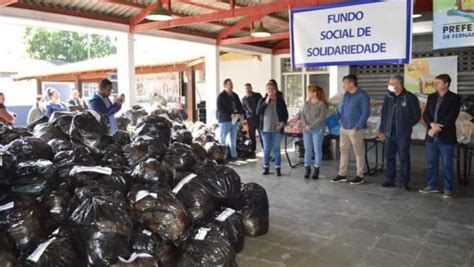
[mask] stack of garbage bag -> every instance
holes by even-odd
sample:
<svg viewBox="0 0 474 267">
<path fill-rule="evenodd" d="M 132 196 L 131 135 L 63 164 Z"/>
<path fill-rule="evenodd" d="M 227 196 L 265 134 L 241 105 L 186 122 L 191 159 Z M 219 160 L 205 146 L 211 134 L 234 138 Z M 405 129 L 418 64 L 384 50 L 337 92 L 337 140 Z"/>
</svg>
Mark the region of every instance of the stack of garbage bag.
<svg viewBox="0 0 474 267">
<path fill-rule="evenodd" d="M 165 113 L 137 117 L 135 130 L 131 133 L 121 130 L 111 136 L 108 132 L 107 122 L 92 110 L 75 114 L 65 113 L 55 114 L 50 121 L 37 125 L 33 133 L 0 126 L 0 135 L 6 134 L 17 137 L 0 147 L 0 266 L 237 266 L 236 255 L 244 249 L 245 236 L 255 237 L 267 233 L 269 225 L 269 211 L 268 200 L 265 190 L 257 184 L 243 184 L 238 174 L 231 168 L 217 163 L 216 159 L 222 162 L 227 158 L 227 148 L 216 142 L 213 133 L 201 125 L 189 130 L 179 121 L 175 121 Z"/>
</svg>

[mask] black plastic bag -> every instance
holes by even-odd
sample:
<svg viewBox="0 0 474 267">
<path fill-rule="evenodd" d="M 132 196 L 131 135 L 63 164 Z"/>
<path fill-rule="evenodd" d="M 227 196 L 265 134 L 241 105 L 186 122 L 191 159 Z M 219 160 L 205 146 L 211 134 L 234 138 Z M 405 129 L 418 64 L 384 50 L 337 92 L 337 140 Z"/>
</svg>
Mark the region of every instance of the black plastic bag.
<svg viewBox="0 0 474 267">
<path fill-rule="evenodd" d="M 17 169 L 17 176 L 15 180 L 11 181 L 11 192 L 16 195 L 22 196 L 26 196 L 37 197 L 42 195 L 52 190 L 55 186 L 57 182 L 56 177 L 56 170 L 54 167 L 52 162 L 48 160 L 38 160 L 36 161 L 28 161 L 18 164 Z"/>
<path fill-rule="evenodd" d="M 133 211 L 134 217 L 139 224 L 153 232 L 158 234 L 162 237 L 176 242 L 186 231 L 191 225 L 191 220 L 185 207 L 171 192 L 163 190 L 159 190 L 155 192 L 150 192 L 144 189 L 144 187 L 134 187 L 129 194 L 129 200 Z"/>
<path fill-rule="evenodd" d="M 177 198 L 181 201 L 189 211 L 194 221 L 197 221 L 210 215 L 218 208 L 218 201 L 212 192 L 212 188 L 200 177 L 199 177 L 194 174 L 190 174 L 189 176 L 185 177 L 180 181 L 174 181 L 178 184 L 173 188 L 173 193 L 175 193 Z"/>
<path fill-rule="evenodd" d="M 69 135 L 71 123 L 73 118 L 76 114 L 77 113 L 67 112 L 54 112 L 50 118 L 49 122 L 53 125 L 61 130 L 64 134 Z"/>
<path fill-rule="evenodd" d="M 68 209 L 70 198 L 70 194 L 65 185 L 53 191 L 46 195 L 42 198 L 41 203 L 48 213 L 49 217 L 53 220 L 55 224 L 59 226 L 63 224 L 67 219 L 68 213 Z"/>
<path fill-rule="evenodd" d="M 220 201 L 219 205 L 224 206 L 231 207 L 238 210 L 241 206 L 240 192 L 241 190 L 241 180 L 239 175 L 231 168 L 224 166 L 218 166 L 214 161 L 208 160 L 203 162 L 202 162 L 195 166 L 194 171 L 204 182 L 208 184 L 211 189 L 212 194 Z"/>
<path fill-rule="evenodd" d="M 191 145 L 191 149 L 195 156 L 200 160 L 204 160 L 208 158 L 208 155 L 205 149 L 199 143 L 195 142 L 194 141 Z"/>
<path fill-rule="evenodd" d="M 0 203 L 0 231 L 5 231 L 15 243 L 16 247 L 19 251 L 21 253 L 25 251 L 47 237 L 48 222 L 44 212 L 34 199 L 28 198 L 22 198 L 20 199 L 6 203 Z"/>
<path fill-rule="evenodd" d="M 134 132 L 133 137 L 132 135 L 132 140 L 134 140 L 138 137 L 143 136 L 148 136 L 153 138 L 157 138 L 159 139 L 168 146 L 170 142 L 171 138 L 171 131 L 165 123 L 158 122 L 156 123 L 143 123 L 138 125 Z"/>
<path fill-rule="evenodd" d="M 464 95 L 466 96 L 462 96 L 461 103 L 461 111 L 467 112 L 468 113 L 472 116 L 474 116 L 474 95 Z"/>
<path fill-rule="evenodd" d="M 177 248 L 170 242 L 161 238 L 156 234 L 145 229 L 135 234 L 135 240 L 133 246 L 133 251 L 137 253 L 144 253 L 149 254 L 155 256 L 158 260 L 161 267 L 171 267 L 176 266 L 177 259 L 178 255 Z"/>
<path fill-rule="evenodd" d="M 252 149 L 252 141 L 246 136 L 244 134 L 242 127 L 239 127 L 237 133 L 237 143 L 236 141 L 237 147 L 237 152 L 239 157 L 245 158 L 250 157 L 254 155 L 254 151 Z"/>
<path fill-rule="evenodd" d="M 173 126 L 172 122 L 166 114 L 161 114 L 163 115 L 151 115 L 140 117 L 137 124 L 137 128 L 138 128 L 144 124 L 147 124 L 156 125 L 160 128 L 162 127 L 171 130 Z"/>
<path fill-rule="evenodd" d="M 179 267 L 190 267 L 211 266 L 234 267 L 238 267 L 235 258 L 236 254 L 233 247 L 229 242 L 219 231 L 216 227 L 206 228 L 208 227 L 196 227 L 187 233 L 185 241 L 181 243 L 179 247 L 181 254 L 178 264 Z"/>
<path fill-rule="evenodd" d="M 186 144 L 191 145 L 193 141 L 193 137 L 191 132 L 189 130 L 185 129 L 179 129 L 181 130 L 176 130 L 172 132 L 172 139 L 171 137 L 172 142 L 182 143 Z"/>
<path fill-rule="evenodd" d="M 233 209 L 229 208 L 225 208 L 227 209 L 222 209 L 214 213 L 212 217 L 205 220 L 199 224 L 201 227 L 212 228 L 221 234 L 225 239 L 229 241 L 233 248 L 236 253 L 238 253 L 242 251 L 244 247 L 245 239 L 244 229 L 242 219 L 240 214 Z"/>
<path fill-rule="evenodd" d="M 69 184 L 71 184 L 69 177 L 70 171 L 75 165 L 88 166 L 93 166 L 97 165 L 95 160 L 93 156 L 92 157 L 91 152 L 87 147 L 80 146 L 68 151 L 63 151 L 56 154 L 53 160 L 55 162 L 55 166 L 57 170 L 58 177 L 61 182 L 65 181 Z"/>
<path fill-rule="evenodd" d="M 7 151 L 6 147 L 4 147 L 0 146 L 0 187 L 6 189 L 9 184 L 11 180 L 14 180 L 14 176 L 16 172 L 16 168 L 17 160 L 15 155 Z"/>
<path fill-rule="evenodd" d="M 133 253 L 129 258 L 125 259 L 121 257 L 119 261 L 116 261 L 118 262 L 109 266 L 113 267 L 160 267 L 163 265 L 160 265 L 158 259 L 155 257 L 151 255 L 147 254 L 141 254 Z"/>
<path fill-rule="evenodd" d="M 14 141 L 10 143 L 7 147 L 8 151 L 13 154 L 17 156 L 17 162 L 21 162 L 41 159 L 50 160 L 53 158 L 53 153 L 51 147 L 47 143 L 40 139 L 32 137 L 24 137 Z"/>
<path fill-rule="evenodd" d="M 126 258 L 129 254 L 132 237 L 132 228 L 112 221 L 99 221 L 90 225 L 81 225 L 76 227 L 76 242 L 83 251 L 81 258 L 88 259 L 89 266 L 108 266 L 118 262 L 118 257 Z"/>
<path fill-rule="evenodd" d="M 127 204 L 121 193 L 98 186 L 93 185 L 75 189 L 75 195 L 70 205 L 70 221 L 76 225 L 76 229 L 79 245 L 85 252 L 85 258 L 89 260 L 89 264 L 96 266 L 110 265 L 116 263 L 119 257 L 127 257 L 129 254 L 133 233 L 133 223 L 127 211 Z"/>
<path fill-rule="evenodd" d="M 53 125 L 52 123 L 47 122 L 45 123 L 37 124 L 34 128 L 33 133 L 34 137 L 38 138 L 47 142 L 53 139 L 65 140 L 69 140 L 69 137 L 59 128 Z"/>
<path fill-rule="evenodd" d="M 126 200 L 121 193 L 99 185 L 91 185 L 76 189 L 69 208 L 70 220 L 71 221 L 78 225 L 90 225 L 102 221 L 109 221 L 126 226 L 132 226 L 132 222 L 127 211 L 127 204 Z"/>
<path fill-rule="evenodd" d="M 27 125 L 27 130 L 31 132 L 33 132 L 35 127 L 36 127 L 36 125 L 42 124 L 48 122 L 49 120 L 49 118 L 48 117 L 43 115 L 42 117 L 31 123 Z"/>
<path fill-rule="evenodd" d="M 101 151 L 103 154 L 100 161 L 100 165 L 112 168 L 115 171 L 123 171 L 127 168 L 128 164 L 128 163 L 122 151 L 122 147 L 118 145 L 114 144 L 109 146 L 103 151 Z"/>
<path fill-rule="evenodd" d="M 70 135 L 73 142 L 81 144 L 87 147 L 93 151 L 97 153 L 112 143 L 112 137 L 108 134 L 109 132 L 108 125 L 105 119 L 97 113 L 93 111 L 87 111 L 79 114 L 74 117 L 72 121 Z"/>
<path fill-rule="evenodd" d="M 169 148 L 163 160 L 165 162 L 170 166 L 177 171 L 183 172 L 192 170 L 194 166 L 198 161 L 191 149 L 189 145 L 181 143 L 172 143 Z"/>
<path fill-rule="evenodd" d="M 129 125 L 130 125 L 131 121 L 127 116 L 123 115 L 120 115 L 122 116 L 116 118 L 117 124 L 118 129 L 123 131 L 127 131 Z"/>
<path fill-rule="evenodd" d="M 80 257 L 79 256 L 74 248 L 72 243 L 69 237 L 59 236 L 54 236 L 47 240 L 46 240 L 32 249 L 27 253 L 24 254 L 21 260 L 20 266 L 44 267 L 57 266 L 82 266 Z"/>
<path fill-rule="evenodd" d="M 130 165 L 133 166 L 137 165 L 137 164 L 150 158 L 161 158 L 167 153 L 168 143 L 163 142 L 162 138 L 154 138 L 147 136 L 140 136 L 133 139 L 131 144 L 126 146 L 124 149 L 124 153 Z"/>
<path fill-rule="evenodd" d="M 0 145 L 4 145 L 9 144 L 9 143 L 22 137 L 27 137 L 32 135 L 27 129 L 23 128 L 14 128 L 5 124 L 4 123 L 0 122 Z"/>
<path fill-rule="evenodd" d="M 5 267 L 14 267 L 16 262 L 17 254 L 14 242 L 6 232 L 0 231 L 0 266 Z"/>
<path fill-rule="evenodd" d="M 68 141 L 56 139 L 51 139 L 53 140 L 48 141 L 48 144 L 52 149 L 53 154 L 55 155 L 60 152 L 63 151 L 67 151 L 72 149 L 72 144 Z"/>
<path fill-rule="evenodd" d="M 173 174 L 167 165 L 164 164 L 155 159 L 152 158 L 147 160 L 136 165 L 131 175 L 133 179 L 139 183 L 144 185 L 148 185 L 151 189 L 155 190 L 160 189 L 168 189 L 172 186 Z"/>
<path fill-rule="evenodd" d="M 118 130 L 118 131 L 114 133 L 113 138 L 114 145 L 115 144 L 122 146 L 122 147 L 127 145 L 131 143 L 131 136 L 129 132 L 121 130 Z"/>
<path fill-rule="evenodd" d="M 220 164 L 226 163 L 225 162 L 228 156 L 228 147 L 217 142 L 209 142 L 205 144 L 204 148 L 205 148 L 207 152 L 209 157 L 214 160 Z"/>
<path fill-rule="evenodd" d="M 241 195 L 243 206 L 239 212 L 241 213 L 244 226 L 245 236 L 255 237 L 263 235 L 267 233 L 269 228 L 269 207 L 268 198 L 265 189 L 261 186 L 255 183 L 249 183 L 243 185 Z"/>
<path fill-rule="evenodd" d="M 142 106 L 138 105 L 134 105 L 131 109 L 125 112 L 125 116 L 126 116 L 131 120 L 131 124 L 132 126 L 136 126 L 137 124 L 137 122 L 140 117 L 147 116 L 148 114 L 148 113 Z"/>
</svg>

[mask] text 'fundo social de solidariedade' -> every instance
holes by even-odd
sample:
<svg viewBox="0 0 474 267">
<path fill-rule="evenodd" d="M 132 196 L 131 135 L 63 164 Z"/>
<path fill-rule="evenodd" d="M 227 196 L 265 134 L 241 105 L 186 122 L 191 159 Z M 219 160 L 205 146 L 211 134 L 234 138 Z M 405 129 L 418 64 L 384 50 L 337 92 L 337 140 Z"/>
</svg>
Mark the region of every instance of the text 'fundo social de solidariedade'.
<svg viewBox="0 0 474 267">
<path fill-rule="evenodd" d="M 323 46 L 311 47 L 307 49 L 307 57 L 328 56 L 360 54 L 386 53 L 387 49 L 387 45 L 384 41 L 379 43 L 359 44 L 351 44 L 335 46 Z M 341 29 L 322 31 L 320 33 L 320 40 L 323 41 L 337 39 L 344 39 L 362 37 L 370 37 L 372 34 L 372 27 L 359 27 L 355 29 L 347 28 L 349 29 Z M 347 22 L 361 22 L 364 18 L 364 11 L 358 11 L 356 12 L 351 12 L 328 15 L 327 20 L 328 24 L 331 24 Z"/>
</svg>

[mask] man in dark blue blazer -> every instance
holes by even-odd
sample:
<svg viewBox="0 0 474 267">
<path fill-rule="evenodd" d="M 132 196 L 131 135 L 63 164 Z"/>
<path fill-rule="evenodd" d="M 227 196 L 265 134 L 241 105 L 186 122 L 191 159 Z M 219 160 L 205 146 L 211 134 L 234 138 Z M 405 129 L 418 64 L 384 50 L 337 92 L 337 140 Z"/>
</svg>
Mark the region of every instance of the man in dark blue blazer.
<svg viewBox="0 0 474 267">
<path fill-rule="evenodd" d="M 98 113 L 102 116 L 105 117 L 109 125 L 109 130 L 112 135 L 118 130 L 117 123 L 114 116 L 121 108 L 124 101 L 124 96 L 117 97 L 113 104 L 110 100 L 109 97 L 112 91 L 112 82 L 107 79 L 103 79 L 100 84 L 98 91 L 94 95 L 92 99 L 89 102 L 90 109 Z"/>
</svg>

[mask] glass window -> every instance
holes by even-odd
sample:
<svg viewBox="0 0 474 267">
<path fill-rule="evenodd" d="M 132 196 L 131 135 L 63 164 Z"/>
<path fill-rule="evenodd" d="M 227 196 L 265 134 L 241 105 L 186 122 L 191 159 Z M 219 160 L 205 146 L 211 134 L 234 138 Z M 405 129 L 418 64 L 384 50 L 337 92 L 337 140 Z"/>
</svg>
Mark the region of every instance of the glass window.
<svg viewBox="0 0 474 267">
<path fill-rule="evenodd" d="M 294 70 L 292 70 L 291 65 L 291 59 L 289 58 L 282 58 L 281 61 L 281 72 L 283 73 L 300 72 L 303 70 L 301 68 L 297 68 Z"/>
<path fill-rule="evenodd" d="M 86 82 L 82 83 L 82 95 L 83 99 L 88 99 L 92 98 L 92 97 L 94 93 L 98 88 L 98 83 L 97 83 Z"/>
<path fill-rule="evenodd" d="M 288 108 L 300 108 L 304 105 L 303 84 L 303 74 L 289 74 L 283 76 L 283 92 Z"/>
</svg>

